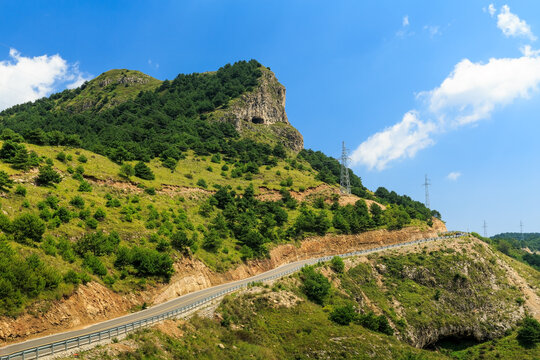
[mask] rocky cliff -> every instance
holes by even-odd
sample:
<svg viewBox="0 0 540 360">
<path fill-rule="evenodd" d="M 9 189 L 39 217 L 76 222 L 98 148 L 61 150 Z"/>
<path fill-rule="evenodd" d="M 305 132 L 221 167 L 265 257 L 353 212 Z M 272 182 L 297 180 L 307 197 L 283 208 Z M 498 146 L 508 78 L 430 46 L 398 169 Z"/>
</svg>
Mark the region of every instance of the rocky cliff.
<svg viewBox="0 0 540 360">
<path fill-rule="evenodd" d="M 290 125 L 285 109 L 286 95 L 286 89 L 277 79 L 274 73 L 266 68 L 262 68 L 262 75 L 259 79 L 259 83 L 256 88 L 250 92 L 244 94 L 239 98 L 232 101 L 227 109 L 218 110 L 211 116 L 221 121 L 228 121 L 234 124 L 237 130 L 244 136 L 272 144 L 281 143 L 290 150 L 297 152 L 303 148 L 303 138 L 299 131 Z"/>
</svg>

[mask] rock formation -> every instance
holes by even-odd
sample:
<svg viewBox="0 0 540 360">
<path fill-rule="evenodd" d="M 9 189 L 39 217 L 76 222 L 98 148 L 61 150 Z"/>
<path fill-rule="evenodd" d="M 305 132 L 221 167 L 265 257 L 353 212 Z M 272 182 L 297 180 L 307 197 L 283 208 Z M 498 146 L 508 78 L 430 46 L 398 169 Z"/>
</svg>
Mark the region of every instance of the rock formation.
<svg viewBox="0 0 540 360">
<path fill-rule="evenodd" d="M 222 121 L 228 121 L 234 124 L 237 130 L 245 136 L 255 138 L 262 141 L 274 144 L 280 142 L 286 147 L 296 152 L 300 151 L 303 147 L 303 139 L 301 134 L 295 128 L 290 125 L 285 111 L 286 91 L 285 87 L 277 80 L 274 73 L 265 68 L 262 68 L 262 75 L 259 80 L 259 84 L 250 92 L 244 94 L 238 99 L 233 100 L 227 109 L 218 111 L 217 118 Z"/>
</svg>

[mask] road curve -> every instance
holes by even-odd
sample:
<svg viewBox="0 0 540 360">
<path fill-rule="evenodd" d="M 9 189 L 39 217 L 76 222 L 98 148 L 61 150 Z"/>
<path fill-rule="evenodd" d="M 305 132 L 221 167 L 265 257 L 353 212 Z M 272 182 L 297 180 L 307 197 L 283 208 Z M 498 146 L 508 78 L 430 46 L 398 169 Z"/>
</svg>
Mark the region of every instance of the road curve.
<svg viewBox="0 0 540 360">
<path fill-rule="evenodd" d="M 295 271 L 306 265 L 328 260 L 335 255 L 317 258 L 302 260 L 280 266 L 276 268 L 249 278 L 244 279 L 215 286 L 187 294 L 158 305 L 153 306 L 141 311 L 98 323 L 89 326 L 82 329 L 68 331 L 38 338 L 31 339 L 20 343 L 11 344 L 0 349 L 0 359 L 7 359 L 9 354 L 13 356 L 10 358 L 16 359 L 20 352 L 76 338 L 90 334 L 115 328 L 127 324 L 139 321 L 143 321 L 154 316 L 167 313 L 174 309 L 185 307 L 199 303 L 202 300 L 228 292 L 242 286 L 246 286 L 250 283 L 266 280 L 273 277 L 278 277 Z M 346 257 L 357 255 L 362 255 L 404 246 L 413 245 L 424 242 L 461 236 L 463 234 L 418 240 L 375 248 L 352 252 L 345 254 L 339 254 L 339 256 Z"/>
</svg>

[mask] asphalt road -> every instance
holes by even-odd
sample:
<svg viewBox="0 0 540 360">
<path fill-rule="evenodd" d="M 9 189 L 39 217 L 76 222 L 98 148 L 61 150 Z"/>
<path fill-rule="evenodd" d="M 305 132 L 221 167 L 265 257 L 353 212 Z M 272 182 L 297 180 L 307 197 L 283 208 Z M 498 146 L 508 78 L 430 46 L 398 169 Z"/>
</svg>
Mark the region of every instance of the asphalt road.
<svg viewBox="0 0 540 360">
<path fill-rule="evenodd" d="M 82 329 L 69 331 L 32 339 L 19 343 L 9 345 L 0 349 L 0 356 L 4 356 L 25 350 L 47 345 L 110 329 L 137 321 L 147 319 L 153 316 L 166 313 L 172 310 L 197 303 L 199 301 L 232 289 L 238 286 L 244 286 L 250 283 L 259 281 L 274 276 L 278 276 L 286 272 L 295 270 L 305 265 L 328 260 L 331 256 L 326 257 L 302 260 L 287 264 L 249 278 L 219 285 L 184 295 L 164 303 L 156 305 L 141 311 L 116 318 L 91 325 Z M 392 248 L 413 245 L 427 240 L 416 241 L 398 244 L 374 251 L 369 252 L 383 251 Z M 352 256 L 353 253 L 341 254 L 347 256 Z M 34 356 L 27 356 L 27 358 L 34 358 Z"/>
</svg>

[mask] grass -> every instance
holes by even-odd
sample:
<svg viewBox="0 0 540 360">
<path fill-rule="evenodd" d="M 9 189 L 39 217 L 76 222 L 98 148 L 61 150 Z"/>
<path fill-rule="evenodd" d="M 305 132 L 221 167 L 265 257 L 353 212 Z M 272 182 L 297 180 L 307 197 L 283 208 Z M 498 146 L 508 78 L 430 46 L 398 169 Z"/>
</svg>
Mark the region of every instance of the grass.
<svg viewBox="0 0 540 360">
<path fill-rule="evenodd" d="M 56 104 L 60 108 L 67 109 L 69 108 L 81 111 L 88 107 L 88 104 L 92 104 L 92 108 L 99 109 L 124 102 L 137 96 L 140 91 L 151 91 L 157 88 L 161 83 L 161 81 L 138 71 L 123 69 L 114 69 L 104 73 L 89 82 L 86 87 L 81 93 L 66 102 Z M 118 83 L 123 77 L 134 78 L 144 81 L 146 83 L 124 84 Z M 110 85 L 104 85 L 104 81 L 110 81 Z"/>
</svg>

